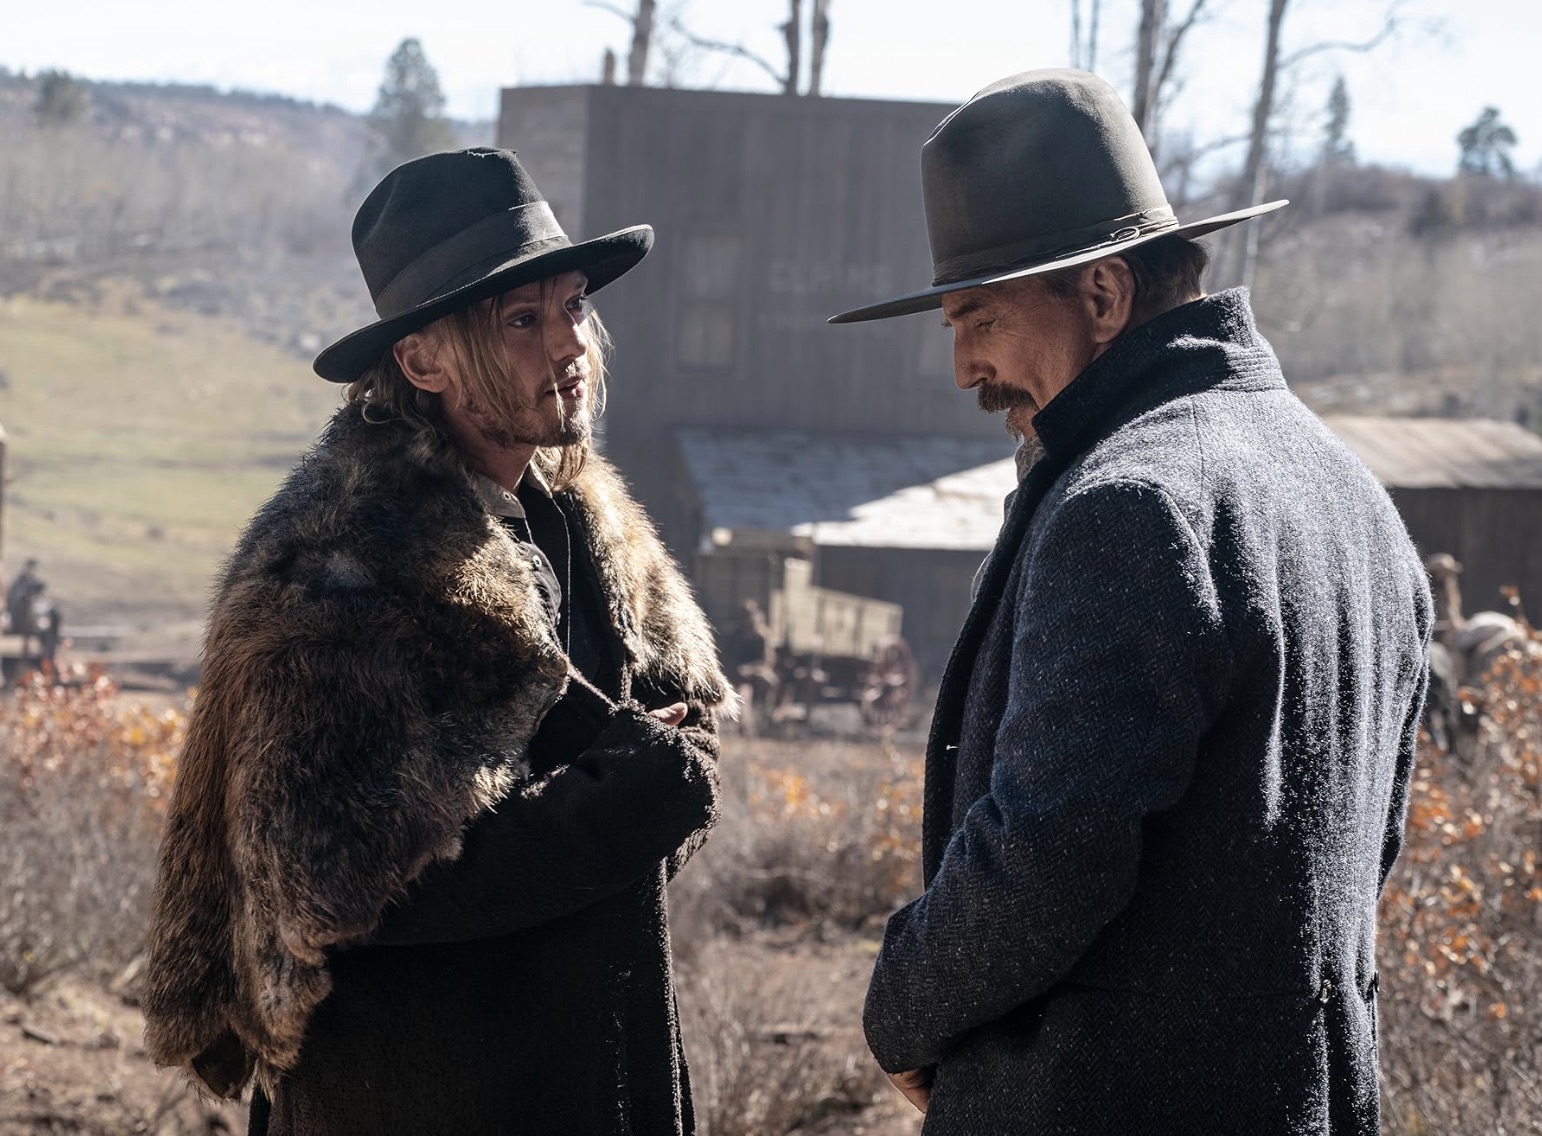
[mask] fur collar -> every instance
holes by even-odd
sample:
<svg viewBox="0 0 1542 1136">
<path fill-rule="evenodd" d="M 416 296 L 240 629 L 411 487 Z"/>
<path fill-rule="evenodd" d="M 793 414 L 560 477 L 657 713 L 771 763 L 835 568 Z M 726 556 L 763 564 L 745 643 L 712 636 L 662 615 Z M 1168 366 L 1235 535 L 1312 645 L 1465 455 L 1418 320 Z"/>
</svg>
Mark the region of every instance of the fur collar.
<svg viewBox="0 0 1542 1136">
<path fill-rule="evenodd" d="M 163 838 L 144 999 L 147 1047 L 158 1063 L 188 1067 L 205 1086 L 222 1096 L 238 1095 L 256 1066 L 282 1069 L 294 1063 L 310 1013 L 329 992 L 326 951 L 368 939 L 390 901 L 432 861 L 456 857 L 463 825 L 506 793 L 527 770 L 526 748 L 544 713 L 566 685 L 567 663 L 542 618 L 528 566 L 501 525 L 485 514 L 464 464 L 445 441 L 401 422 L 372 423 L 352 404 L 337 413 L 318 444 L 250 523 L 223 574 L 210 614 L 203 672 Z M 711 716 L 731 703 L 708 624 L 647 519 L 605 461 L 594 457 L 562 499 L 576 508 L 626 656 L 624 685 L 685 699 Z"/>
</svg>

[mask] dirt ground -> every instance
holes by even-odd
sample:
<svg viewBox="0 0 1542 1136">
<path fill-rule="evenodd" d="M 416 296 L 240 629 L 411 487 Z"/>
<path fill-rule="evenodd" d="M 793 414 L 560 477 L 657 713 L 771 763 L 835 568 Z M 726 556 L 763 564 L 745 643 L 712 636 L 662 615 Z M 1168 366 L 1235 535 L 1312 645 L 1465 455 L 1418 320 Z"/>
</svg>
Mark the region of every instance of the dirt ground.
<svg viewBox="0 0 1542 1136">
<path fill-rule="evenodd" d="M 200 1101 L 174 1074 L 154 1067 L 143 1049 L 140 1011 L 94 982 L 66 977 L 24 1002 L 0 993 L 0 1136 L 34 1136 L 69 1133 L 118 1134 L 137 1133 L 176 1136 L 186 1134 L 243 1133 L 245 1117 L 234 1106 L 219 1107 Z"/>
<path fill-rule="evenodd" d="M 66 977 L 25 1002 L 0 993 L 0 1136 L 76 1133 L 170 1136 L 246 1132 L 243 1109 L 200 1101 L 175 1073 L 155 1068 L 142 1048 L 140 1011 L 96 982 Z M 804 1061 L 854 1067 L 857 1092 L 832 1093 L 800 1132 L 821 1136 L 916 1136 L 920 1120 L 903 1100 L 879 1086 L 860 1034 L 860 1008 L 876 942 L 854 935 L 826 942 L 805 931 L 786 929 L 742 939 L 713 941 L 712 949 L 731 956 L 721 961 L 734 973 L 753 975 L 786 991 L 787 1020 L 753 1024 L 748 1043 L 761 1049 L 805 1045 Z M 687 1036 L 699 1097 L 716 1055 L 712 1036 Z M 682 1002 L 692 998 L 689 973 L 682 975 Z M 835 1081 L 825 1068 L 815 1072 Z"/>
</svg>

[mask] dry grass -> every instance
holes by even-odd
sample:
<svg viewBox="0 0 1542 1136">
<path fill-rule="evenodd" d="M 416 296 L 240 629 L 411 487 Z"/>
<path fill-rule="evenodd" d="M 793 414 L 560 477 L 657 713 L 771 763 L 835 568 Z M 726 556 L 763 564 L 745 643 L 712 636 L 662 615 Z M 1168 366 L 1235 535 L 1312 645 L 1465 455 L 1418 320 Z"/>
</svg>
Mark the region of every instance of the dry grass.
<svg viewBox="0 0 1542 1136">
<path fill-rule="evenodd" d="M 725 818 L 719 830 L 671 887 L 679 987 L 697 1111 L 703 1136 L 782 1136 L 787 1133 L 914 1136 L 918 1120 L 885 1084 L 860 1036 L 861 1005 L 882 919 L 916 891 L 921 771 L 917 754 L 880 745 L 729 740 L 725 757 Z M 138 1045 L 135 1012 L 106 995 L 101 984 L 139 950 L 164 793 L 179 739 L 181 716 L 126 708 L 100 682 L 69 690 L 34 685 L 0 702 L 0 978 L 22 996 L 0 995 L 0 1132 L 200 1130 L 198 1125 L 237 1123 L 228 1112 L 215 1119 L 183 1094 L 179 1081 L 151 1068 Z M 1381 951 L 1385 1115 L 1387 1136 L 1542 1132 L 1542 864 L 1542 663 L 1513 657 L 1472 694 L 1488 708 L 1480 746 L 1468 763 L 1423 754 L 1409 821 L 1408 847 L 1385 897 Z"/>
<path fill-rule="evenodd" d="M 195 617 L 202 613 L 212 575 L 251 513 L 274 489 L 338 402 L 338 389 L 314 377 L 301 361 L 273 347 L 254 343 L 229 321 L 171 311 L 125 287 L 100 289 L 94 303 L 74 304 L 19 298 L 0 300 L 0 419 L 7 431 L 6 554 L 12 564 L 36 555 L 70 625 L 96 621 L 129 608 Z"/>
<path fill-rule="evenodd" d="M 1410 807 L 1406 849 L 1384 896 L 1380 958 L 1386 1131 L 1391 1136 L 1542 1133 L 1542 833 L 1542 659 L 1512 652 L 1470 693 L 1487 709 L 1480 740 L 1470 761 L 1423 751 Z"/>
<path fill-rule="evenodd" d="M 685 946 L 720 932 L 739 933 L 757 927 L 816 924 L 834 932 L 853 931 L 884 917 L 920 890 L 919 841 L 922 772 L 920 756 L 891 746 L 827 741 L 783 741 L 736 739 L 725 741 L 723 818 L 712 839 L 675 884 L 672 894 L 679 927 L 688 928 Z"/>
<path fill-rule="evenodd" d="M 142 949 L 163 812 L 185 720 L 173 710 L 159 716 L 119 703 L 109 680 L 97 676 L 76 687 L 55 686 L 37 679 L 0 702 L 0 987 L 14 994 L 27 994 L 55 972 L 84 969 L 103 977 L 128 962 Z"/>
<path fill-rule="evenodd" d="M 880 745 L 733 739 L 725 742 L 723 819 L 713 837 L 671 887 L 671 905 L 682 1007 L 699 1119 L 706 1136 L 777 1136 L 792 1132 L 914 1133 L 917 1124 L 871 1059 L 860 1031 L 861 1003 L 883 919 L 919 890 L 918 842 L 921 765 L 918 755 Z"/>
</svg>

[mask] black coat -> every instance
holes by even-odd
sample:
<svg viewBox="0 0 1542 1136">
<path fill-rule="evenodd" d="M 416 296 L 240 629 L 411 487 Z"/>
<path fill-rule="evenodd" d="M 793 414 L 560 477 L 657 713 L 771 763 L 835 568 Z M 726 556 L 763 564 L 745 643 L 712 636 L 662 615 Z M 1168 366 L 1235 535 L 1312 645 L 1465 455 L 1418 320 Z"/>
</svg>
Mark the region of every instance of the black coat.
<svg viewBox="0 0 1542 1136">
<path fill-rule="evenodd" d="M 573 676 L 543 603 L 528 554 L 481 504 L 468 471 L 446 439 L 400 421 L 372 424 L 350 405 L 247 529 L 220 584 L 210 617 L 203 677 L 167 820 L 144 991 L 147 1048 L 159 1063 L 186 1067 L 208 1090 L 234 1097 L 254 1076 L 272 1105 L 253 1118 L 276 1136 L 390 1132 L 600 1136 L 689 1132 L 692 1120 L 672 984 L 664 893 L 667 872 L 699 843 L 715 815 L 714 716 L 729 698 L 707 625 L 673 563 L 613 473 L 597 458 L 559 498 L 572 526 L 571 598 L 587 598 L 602 693 Z M 666 727 L 640 711 L 681 700 L 691 708 L 682 728 Z"/>
<path fill-rule="evenodd" d="M 1046 453 L 1019 487 L 942 684 L 927 756 L 922 897 L 891 918 L 870 988 L 864 1019 L 872 1050 L 888 1071 L 937 1064 L 926 1134 L 1377 1133 L 1378 1127 L 1375 954 L 1376 900 L 1399 847 L 1423 688 L 1431 611 L 1424 572 L 1386 493 L 1346 447 L 1286 389 L 1275 356 L 1255 329 L 1244 291 L 1186 304 L 1121 337 L 1034 420 Z"/>
</svg>

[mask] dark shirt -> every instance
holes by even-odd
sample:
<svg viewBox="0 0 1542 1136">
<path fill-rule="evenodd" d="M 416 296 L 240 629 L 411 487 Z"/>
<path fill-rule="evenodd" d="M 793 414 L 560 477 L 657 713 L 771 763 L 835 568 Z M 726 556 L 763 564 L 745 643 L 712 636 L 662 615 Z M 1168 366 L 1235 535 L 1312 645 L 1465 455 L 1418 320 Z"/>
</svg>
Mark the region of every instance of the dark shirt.
<svg viewBox="0 0 1542 1136">
<path fill-rule="evenodd" d="M 608 627 L 608 611 L 583 536 L 560 501 L 532 478 L 526 477 L 515 494 L 508 494 L 489 480 L 479 479 L 479 494 L 489 512 L 498 517 L 534 570 L 536 586 L 553 632 L 576 671 L 613 698 L 619 695 L 619 661 L 604 630 Z"/>
</svg>

